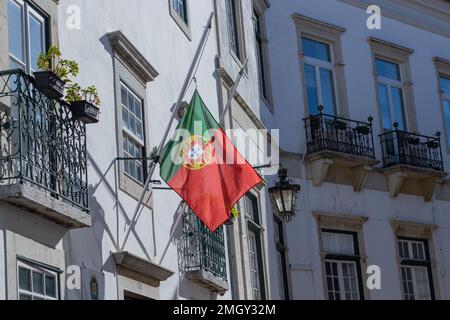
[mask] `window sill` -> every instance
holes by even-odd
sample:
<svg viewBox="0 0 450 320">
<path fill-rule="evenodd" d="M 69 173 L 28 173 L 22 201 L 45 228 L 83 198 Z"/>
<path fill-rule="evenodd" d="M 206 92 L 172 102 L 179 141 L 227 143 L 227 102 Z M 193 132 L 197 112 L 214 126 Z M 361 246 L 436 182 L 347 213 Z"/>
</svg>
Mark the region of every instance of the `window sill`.
<svg viewBox="0 0 450 320">
<path fill-rule="evenodd" d="M 143 184 L 122 171 L 120 174 L 119 189 L 124 192 L 137 201 L 139 201 L 141 195 L 144 188 Z M 152 191 L 150 186 L 145 195 L 143 205 L 150 209 L 154 206 L 151 198 Z"/>
</svg>

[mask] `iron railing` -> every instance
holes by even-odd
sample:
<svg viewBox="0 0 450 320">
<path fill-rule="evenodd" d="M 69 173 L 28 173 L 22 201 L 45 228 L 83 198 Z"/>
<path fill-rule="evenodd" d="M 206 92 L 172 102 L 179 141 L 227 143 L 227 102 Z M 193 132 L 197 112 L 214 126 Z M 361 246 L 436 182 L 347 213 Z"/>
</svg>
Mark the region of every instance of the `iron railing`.
<svg viewBox="0 0 450 320">
<path fill-rule="evenodd" d="M 385 168 L 401 164 L 441 171 L 444 171 L 440 137 L 441 133 L 437 132 L 435 136 L 427 136 L 403 131 L 398 129 L 398 123 L 394 123 L 394 130 L 381 134 L 380 136 L 382 148 L 383 160 L 383 164 Z"/>
<path fill-rule="evenodd" d="M 88 212 L 88 196 L 86 146 L 86 129 L 85 124 L 74 119 L 69 106 L 63 101 L 47 97 L 36 89 L 34 79 L 21 70 L 0 71 L 0 185 L 8 185 L 27 182 L 36 185 L 47 192 L 52 196 L 67 202 Z"/>
<path fill-rule="evenodd" d="M 304 119 L 305 125 L 307 144 L 307 150 L 308 154 L 324 151 L 329 151 L 365 157 L 375 159 L 375 153 L 371 116 L 367 122 L 356 121 L 337 116 L 330 115 L 323 113 L 323 107 L 319 106 L 320 113 Z"/>
<path fill-rule="evenodd" d="M 190 209 L 183 217 L 183 236 L 181 242 L 181 251 L 182 267 L 184 272 L 201 271 L 206 271 L 223 280 L 227 281 L 226 264 L 226 259 L 223 227 L 218 228 L 213 234 Z"/>
</svg>

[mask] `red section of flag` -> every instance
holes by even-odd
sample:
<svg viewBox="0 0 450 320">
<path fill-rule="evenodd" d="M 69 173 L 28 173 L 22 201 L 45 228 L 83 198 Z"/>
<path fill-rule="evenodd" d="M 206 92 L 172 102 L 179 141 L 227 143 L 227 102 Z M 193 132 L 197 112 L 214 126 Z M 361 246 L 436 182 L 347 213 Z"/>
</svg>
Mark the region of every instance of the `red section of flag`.
<svg viewBox="0 0 450 320">
<path fill-rule="evenodd" d="M 217 129 L 214 134 L 213 144 L 214 150 L 213 160 L 206 166 L 198 170 L 194 170 L 185 166 L 181 167 L 167 184 L 182 197 L 193 211 L 197 214 L 203 223 L 213 232 L 230 218 L 230 213 L 232 208 L 238 200 L 250 190 L 261 182 L 261 178 L 244 158 L 240 154 L 225 134 L 222 129 Z"/>
</svg>

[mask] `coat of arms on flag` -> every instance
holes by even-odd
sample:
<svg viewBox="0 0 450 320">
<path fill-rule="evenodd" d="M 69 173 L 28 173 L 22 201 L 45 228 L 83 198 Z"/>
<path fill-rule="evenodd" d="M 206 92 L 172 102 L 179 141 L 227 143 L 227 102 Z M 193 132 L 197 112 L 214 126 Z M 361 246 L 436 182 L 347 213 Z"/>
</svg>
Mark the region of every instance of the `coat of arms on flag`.
<svg viewBox="0 0 450 320">
<path fill-rule="evenodd" d="M 210 230 L 214 231 L 230 218 L 232 209 L 239 199 L 251 189 L 262 182 L 261 178 L 237 150 L 208 110 L 197 91 L 196 91 L 186 113 L 181 120 L 174 135 L 163 150 L 160 163 L 161 167 L 160 173 L 162 178 L 172 189 L 178 193 L 192 210 L 197 214 L 200 219 Z"/>
</svg>

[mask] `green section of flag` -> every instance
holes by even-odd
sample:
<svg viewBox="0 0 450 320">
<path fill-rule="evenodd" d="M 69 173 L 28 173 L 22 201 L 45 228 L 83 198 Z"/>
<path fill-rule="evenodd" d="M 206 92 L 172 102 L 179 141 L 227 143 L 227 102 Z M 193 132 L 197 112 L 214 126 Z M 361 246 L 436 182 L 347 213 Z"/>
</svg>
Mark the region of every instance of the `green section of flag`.
<svg viewBox="0 0 450 320">
<path fill-rule="evenodd" d="M 168 183 L 181 167 L 180 162 L 175 163 L 172 159 L 173 156 L 178 157 L 179 155 L 182 141 L 192 135 L 201 135 L 207 140 L 211 139 L 212 131 L 220 128 L 218 124 L 205 105 L 197 91 L 195 91 L 188 109 L 178 125 L 176 130 L 172 138 L 164 148 L 161 154 L 160 169 L 160 174 L 162 179 Z"/>
</svg>

